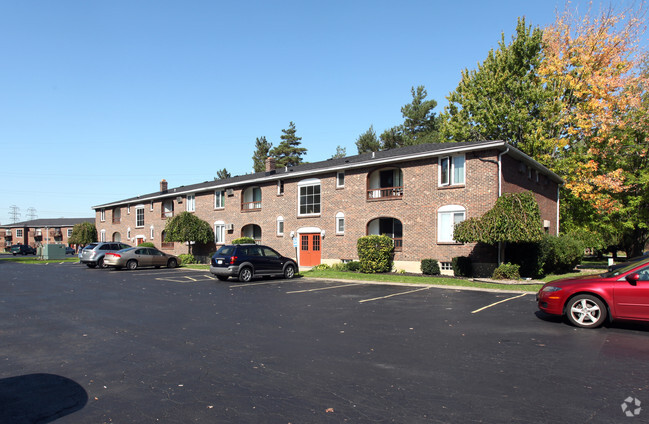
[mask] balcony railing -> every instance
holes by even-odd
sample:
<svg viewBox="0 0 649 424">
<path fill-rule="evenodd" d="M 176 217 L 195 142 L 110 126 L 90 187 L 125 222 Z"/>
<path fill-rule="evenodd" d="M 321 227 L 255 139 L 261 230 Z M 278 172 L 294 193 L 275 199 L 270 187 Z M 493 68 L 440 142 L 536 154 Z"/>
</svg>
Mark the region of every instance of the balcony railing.
<svg viewBox="0 0 649 424">
<path fill-rule="evenodd" d="M 403 239 L 401 238 L 393 238 L 394 244 L 394 251 L 402 251 L 403 243 Z"/>
<path fill-rule="evenodd" d="M 113 224 L 120 224 L 121 220 L 121 217 L 119 216 L 113 216 L 112 221 Z"/>
<path fill-rule="evenodd" d="M 173 249 L 174 247 L 174 242 L 162 242 L 161 244 L 161 248 L 164 249 Z"/>
<path fill-rule="evenodd" d="M 367 200 L 380 200 L 397 199 L 403 197 L 403 186 L 396 187 L 388 187 L 369 189 L 367 191 Z"/>
<path fill-rule="evenodd" d="M 162 211 L 161 215 L 161 219 L 166 219 L 171 218 L 174 216 L 174 212 L 172 209 L 171 211 L 167 210 L 166 211 Z"/>
<path fill-rule="evenodd" d="M 261 210 L 262 205 L 262 201 L 254 201 L 252 202 L 242 202 L 241 207 L 241 211 L 244 212 L 259 210 Z"/>
</svg>

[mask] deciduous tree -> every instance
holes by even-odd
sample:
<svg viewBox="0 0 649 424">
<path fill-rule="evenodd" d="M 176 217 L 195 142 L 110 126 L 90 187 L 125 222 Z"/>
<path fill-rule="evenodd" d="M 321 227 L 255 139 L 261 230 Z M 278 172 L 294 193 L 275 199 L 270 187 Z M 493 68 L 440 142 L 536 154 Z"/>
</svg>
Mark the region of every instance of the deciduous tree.
<svg viewBox="0 0 649 424">
<path fill-rule="evenodd" d="M 165 229 L 166 241 L 183 242 L 188 244 L 188 253 L 191 253 L 193 242 L 200 243 L 208 243 L 214 240 L 214 233 L 210 224 L 189 212 L 182 212 L 169 220 L 168 219 Z"/>
<path fill-rule="evenodd" d="M 97 242 L 97 230 L 95 225 L 89 222 L 82 222 L 73 226 L 71 237 L 69 238 L 68 243 L 78 245 L 86 245 L 93 242 Z"/>
</svg>

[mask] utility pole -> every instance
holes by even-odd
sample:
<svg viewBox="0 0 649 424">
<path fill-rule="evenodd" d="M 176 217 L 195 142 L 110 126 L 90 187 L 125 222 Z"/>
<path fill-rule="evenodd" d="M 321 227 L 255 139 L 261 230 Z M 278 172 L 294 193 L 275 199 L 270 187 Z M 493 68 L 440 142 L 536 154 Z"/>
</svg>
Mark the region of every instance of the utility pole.
<svg viewBox="0 0 649 424">
<path fill-rule="evenodd" d="M 12 222 L 14 224 L 19 221 L 21 216 L 20 209 L 20 208 L 15 205 L 11 205 L 10 208 L 9 215 Z"/>
</svg>

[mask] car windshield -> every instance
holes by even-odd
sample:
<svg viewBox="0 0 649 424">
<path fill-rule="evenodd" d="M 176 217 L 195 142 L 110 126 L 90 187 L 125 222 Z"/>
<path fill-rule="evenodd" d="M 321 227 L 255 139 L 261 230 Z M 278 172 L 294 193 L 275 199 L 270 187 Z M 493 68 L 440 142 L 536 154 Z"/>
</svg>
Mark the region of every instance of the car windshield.
<svg viewBox="0 0 649 424">
<path fill-rule="evenodd" d="M 235 247 L 236 246 L 222 246 L 216 253 L 216 254 L 221 255 L 230 256 L 234 253 Z"/>
<path fill-rule="evenodd" d="M 615 270 L 601 274 L 600 276 L 604 278 L 613 278 L 621 275 L 626 273 L 631 270 L 642 265 L 642 264 L 637 261 L 635 261 Z M 649 263 L 649 261 L 646 262 Z"/>
</svg>

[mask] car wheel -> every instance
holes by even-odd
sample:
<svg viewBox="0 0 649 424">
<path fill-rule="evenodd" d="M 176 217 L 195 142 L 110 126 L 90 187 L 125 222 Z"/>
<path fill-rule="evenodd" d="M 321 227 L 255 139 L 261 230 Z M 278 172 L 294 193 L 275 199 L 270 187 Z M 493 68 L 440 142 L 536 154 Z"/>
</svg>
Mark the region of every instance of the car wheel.
<svg viewBox="0 0 649 424">
<path fill-rule="evenodd" d="M 245 267 L 240 270 L 238 277 L 239 281 L 244 282 L 250 282 L 252 279 L 253 273 L 251 268 L 249 267 Z"/>
<path fill-rule="evenodd" d="M 127 267 L 129 270 L 133 270 L 137 269 L 138 265 L 137 261 L 132 259 L 127 262 Z"/>
<path fill-rule="evenodd" d="M 104 260 L 105 259 L 101 258 L 97 261 L 97 267 L 100 268 L 106 268 L 105 263 L 104 265 Z"/>
<path fill-rule="evenodd" d="M 177 260 L 173 258 L 171 260 L 170 258 L 167 264 L 167 267 L 170 268 L 176 268 L 178 265 Z"/>
<path fill-rule="evenodd" d="M 292 265 L 290 264 L 286 266 L 284 270 L 284 276 L 286 279 L 290 279 L 294 277 L 295 273 L 295 267 Z"/>
<path fill-rule="evenodd" d="M 601 326 L 604 322 L 607 316 L 607 309 L 605 304 L 597 297 L 590 295 L 583 294 L 573 297 L 568 303 L 566 309 L 566 314 L 569 320 L 573 325 L 584 328 L 595 328 Z"/>
<path fill-rule="evenodd" d="M 96 264 L 92 263 L 87 263 L 86 265 L 90 268 L 95 268 L 96 266 Z"/>
<path fill-rule="evenodd" d="M 218 275 L 216 276 L 218 280 L 223 281 L 227 281 L 229 277 L 227 276 L 222 275 Z"/>
</svg>

